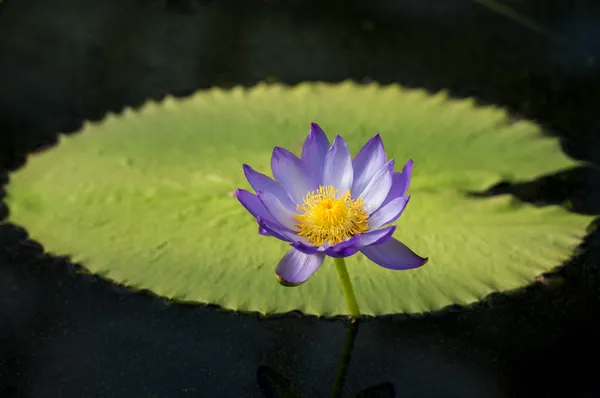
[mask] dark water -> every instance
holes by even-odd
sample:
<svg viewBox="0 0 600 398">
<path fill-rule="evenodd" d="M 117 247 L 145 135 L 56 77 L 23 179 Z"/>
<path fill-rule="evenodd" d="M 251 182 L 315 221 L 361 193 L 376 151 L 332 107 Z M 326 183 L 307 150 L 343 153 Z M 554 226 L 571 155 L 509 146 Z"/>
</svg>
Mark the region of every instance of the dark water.
<svg viewBox="0 0 600 398">
<path fill-rule="evenodd" d="M 99 119 L 106 113 L 171 94 L 186 95 L 210 86 L 250 85 L 263 80 L 276 80 L 291 84 L 303 81 L 374 81 L 440 90 L 509 108 L 516 115 L 538 120 L 552 134 L 562 136 L 565 152 L 591 164 L 531 181 L 506 181 L 493 188 L 487 194 L 509 193 L 540 206 L 571 201 L 574 211 L 600 214 L 600 174 L 593 164 L 600 163 L 600 22 L 600 13 L 593 1 L 505 1 L 561 35 L 563 43 L 537 34 L 466 0 L 406 1 L 265 1 L 5 0 L 0 3 L 0 164 L 5 172 L 22 166 L 26 154 L 56 141 L 56 133 L 76 131 L 83 119 Z M 365 321 L 353 335 L 342 321 L 292 315 L 268 319 L 163 301 L 148 294 L 132 294 L 93 277 L 81 275 L 76 264 L 48 255 L 17 226 L 0 224 L 0 397 L 326 397 L 334 390 L 341 362 L 348 364 L 342 396 L 351 397 L 600 397 L 596 379 L 600 349 L 598 317 L 600 235 L 592 229 L 578 255 L 555 274 L 510 296 L 499 294 L 472 308 L 455 308 L 423 317 L 387 317 Z M 349 337 L 355 337 L 351 358 L 343 353 Z"/>
</svg>

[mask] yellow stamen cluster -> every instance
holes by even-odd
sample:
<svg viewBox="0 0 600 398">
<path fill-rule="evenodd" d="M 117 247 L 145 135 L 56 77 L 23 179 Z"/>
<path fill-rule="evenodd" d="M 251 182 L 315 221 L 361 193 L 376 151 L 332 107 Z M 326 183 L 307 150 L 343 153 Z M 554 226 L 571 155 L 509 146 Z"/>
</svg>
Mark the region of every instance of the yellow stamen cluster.
<svg viewBox="0 0 600 398">
<path fill-rule="evenodd" d="M 333 186 L 320 186 L 319 189 L 307 194 L 301 205 L 297 205 L 297 211 L 299 215 L 295 216 L 298 235 L 304 237 L 313 245 L 320 246 L 325 243 L 336 244 L 357 234 L 368 230 L 368 215 L 363 209 L 364 202 L 361 198 L 353 200 L 349 190 L 340 196 Z"/>
</svg>

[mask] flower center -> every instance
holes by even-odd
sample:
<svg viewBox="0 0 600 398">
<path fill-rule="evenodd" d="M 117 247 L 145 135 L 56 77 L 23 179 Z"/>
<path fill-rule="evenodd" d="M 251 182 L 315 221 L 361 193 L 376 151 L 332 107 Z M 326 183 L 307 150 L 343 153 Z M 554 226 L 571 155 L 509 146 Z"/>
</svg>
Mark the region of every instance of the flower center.
<svg viewBox="0 0 600 398">
<path fill-rule="evenodd" d="M 363 209 L 364 202 L 361 198 L 353 200 L 349 190 L 340 196 L 333 186 L 320 186 L 319 189 L 308 193 L 301 205 L 296 205 L 299 215 L 295 216 L 297 231 L 298 235 L 307 239 L 313 245 L 320 246 L 326 243 L 337 244 L 357 234 L 368 230 L 368 215 Z"/>
</svg>

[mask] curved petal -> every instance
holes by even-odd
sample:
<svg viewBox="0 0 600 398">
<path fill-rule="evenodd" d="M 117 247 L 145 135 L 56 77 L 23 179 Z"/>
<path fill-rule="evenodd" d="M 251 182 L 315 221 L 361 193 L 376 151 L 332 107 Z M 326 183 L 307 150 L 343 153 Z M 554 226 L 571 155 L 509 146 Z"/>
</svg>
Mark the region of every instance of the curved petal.
<svg viewBox="0 0 600 398">
<path fill-rule="evenodd" d="M 256 218 L 260 217 L 276 224 L 280 224 L 276 219 L 267 209 L 256 195 L 249 192 L 249 191 L 242 189 L 236 189 L 235 195 L 239 202 Z"/>
<path fill-rule="evenodd" d="M 271 235 L 279 239 L 292 244 L 300 243 L 307 247 L 312 247 L 312 245 L 303 237 L 297 235 L 297 233 L 292 230 L 286 228 L 277 224 L 261 218 L 258 218 L 257 220 L 261 228 L 270 235 Z"/>
<path fill-rule="evenodd" d="M 292 153 L 280 147 L 275 147 L 272 154 L 271 163 L 272 171 L 275 179 L 285 190 L 294 203 L 302 203 L 307 193 L 317 190 L 318 186 L 309 174 L 300 160 Z"/>
<path fill-rule="evenodd" d="M 358 197 L 364 190 L 377 171 L 385 164 L 386 156 L 383 144 L 380 136 L 378 133 L 363 146 L 352 161 L 354 173 L 353 183 L 351 191 L 352 197 Z"/>
<path fill-rule="evenodd" d="M 370 229 L 378 229 L 383 226 L 391 223 L 397 220 L 401 215 L 409 202 L 410 196 L 406 196 L 404 197 L 400 197 L 393 200 L 388 203 L 383 205 L 370 216 L 368 220 L 368 224 Z"/>
<path fill-rule="evenodd" d="M 339 191 L 340 194 L 343 194 L 352 188 L 353 174 L 352 162 L 350 152 L 346 142 L 342 137 L 336 136 L 332 145 L 327 152 L 325 159 L 323 175 L 323 185 L 328 186 L 332 186 Z"/>
<path fill-rule="evenodd" d="M 331 257 L 347 257 L 353 255 L 359 250 L 361 241 L 361 235 L 356 235 L 347 240 L 334 245 L 326 244 L 319 247 L 311 245 L 306 242 L 293 242 L 291 245 L 301 252 L 308 254 L 323 253 Z"/>
<path fill-rule="evenodd" d="M 269 235 L 286 242 L 291 242 L 296 240 L 295 237 L 296 237 L 294 233 L 286 228 L 275 223 L 269 221 L 261 217 L 257 217 L 257 221 L 259 224 L 259 234 L 261 230 Z"/>
<path fill-rule="evenodd" d="M 323 172 L 325 157 L 329 147 L 329 141 L 324 131 L 316 123 L 312 123 L 309 132 L 302 149 L 301 159 L 307 171 L 311 174 L 317 185 L 322 185 L 323 181 Z"/>
<path fill-rule="evenodd" d="M 405 196 L 410 184 L 411 175 L 412 173 L 413 161 L 411 158 L 403 167 L 401 174 L 402 178 L 398 182 L 398 191 L 400 192 L 400 196 Z"/>
<path fill-rule="evenodd" d="M 369 259 L 382 267 L 393 270 L 405 270 L 419 267 L 425 264 L 429 260 L 419 256 L 401 242 L 394 238 L 391 238 L 386 242 L 379 245 L 373 245 L 361 248 L 360 251 Z"/>
<path fill-rule="evenodd" d="M 339 258 L 348 257 L 355 254 L 359 250 L 359 246 L 361 238 L 361 234 L 353 235 L 350 239 L 339 243 L 335 245 L 330 246 L 325 250 L 325 254 L 331 257 L 335 257 Z"/>
<path fill-rule="evenodd" d="M 364 203 L 364 209 L 369 215 L 376 211 L 381 205 L 387 196 L 390 190 L 392 182 L 392 175 L 394 167 L 394 161 L 392 158 L 378 170 L 362 193 L 359 197 L 363 199 Z"/>
<path fill-rule="evenodd" d="M 294 215 L 297 213 L 290 211 L 286 206 L 282 204 L 278 197 L 267 191 L 258 191 L 256 195 L 261 202 L 271 215 L 277 220 L 279 224 L 293 231 L 297 223 L 294 219 Z"/>
<path fill-rule="evenodd" d="M 324 261 L 325 255 L 321 253 L 315 254 L 305 254 L 292 247 L 279 262 L 276 268 L 275 272 L 280 283 L 286 286 L 292 286 L 300 284 L 307 280 L 320 268 Z"/>
<path fill-rule="evenodd" d="M 359 248 L 365 247 L 373 245 L 377 245 L 382 244 L 388 241 L 392 236 L 397 227 L 395 226 L 392 226 L 368 232 L 362 234 L 361 239 L 359 244 Z"/>
<path fill-rule="evenodd" d="M 313 254 L 324 251 L 322 248 L 312 245 L 309 243 L 307 243 L 299 241 L 295 241 L 291 243 L 293 247 L 302 252 L 308 254 Z"/>
<path fill-rule="evenodd" d="M 414 161 L 410 160 L 403 166 L 402 172 L 394 172 L 392 176 L 392 185 L 388 194 L 381 206 L 383 207 L 393 200 L 400 197 L 405 196 L 409 186 L 411 177 L 413 162 Z"/>
<path fill-rule="evenodd" d="M 283 204 L 291 210 L 295 210 L 295 205 L 290 198 L 285 190 L 280 184 L 264 174 L 256 171 L 246 164 L 243 164 L 243 170 L 247 180 L 254 190 L 255 192 L 262 191 L 267 191 L 278 197 Z"/>
<path fill-rule="evenodd" d="M 401 172 L 392 172 L 392 182 L 389 193 L 384 201 L 380 207 L 382 207 L 386 205 L 393 200 L 403 196 L 399 193 L 401 192 L 401 186 L 403 178 L 404 178 Z"/>
<path fill-rule="evenodd" d="M 259 224 L 258 232 L 260 235 L 267 236 L 273 236 L 270 233 Z"/>
</svg>

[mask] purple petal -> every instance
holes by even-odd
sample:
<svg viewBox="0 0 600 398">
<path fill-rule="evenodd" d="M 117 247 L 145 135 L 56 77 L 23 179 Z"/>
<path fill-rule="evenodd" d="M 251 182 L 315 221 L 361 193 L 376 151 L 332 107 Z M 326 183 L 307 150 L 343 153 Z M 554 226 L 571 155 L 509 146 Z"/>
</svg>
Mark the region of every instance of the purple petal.
<svg viewBox="0 0 600 398">
<path fill-rule="evenodd" d="M 293 231 L 297 223 L 294 219 L 294 217 L 297 213 L 293 212 L 282 203 L 278 198 L 278 197 L 269 192 L 265 191 L 258 191 L 257 196 L 264 206 L 273 217 L 277 220 L 279 224 Z"/>
<path fill-rule="evenodd" d="M 347 240 L 334 245 L 326 244 L 319 247 L 311 245 L 306 242 L 293 242 L 291 245 L 301 252 L 308 254 L 323 253 L 331 257 L 347 257 L 353 255 L 359 250 L 361 241 L 361 235 L 356 235 Z"/>
<path fill-rule="evenodd" d="M 331 257 L 337 257 L 339 258 L 348 257 L 355 254 L 359 250 L 359 246 L 361 238 L 361 234 L 353 235 L 350 239 L 329 247 L 325 250 L 325 254 Z"/>
<path fill-rule="evenodd" d="M 260 235 L 267 236 L 271 236 L 271 234 L 259 224 L 258 232 Z"/>
<path fill-rule="evenodd" d="M 370 215 L 379 208 L 388 195 L 392 182 L 392 176 L 394 165 L 394 161 L 392 158 L 378 170 L 360 196 L 364 202 L 364 210 Z"/>
<path fill-rule="evenodd" d="M 388 241 L 392 236 L 397 227 L 395 226 L 392 226 L 368 232 L 362 234 L 361 239 L 359 245 L 360 248 L 369 246 L 382 244 Z"/>
<path fill-rule="evenodd" d="M 302 203 L 307 193 L 317 190 L 318 186 L 309 174 L 300 160 L 292 153 L 280 147 L 275 147 L 272 154 L 271 163 L 272 171 L 276 181 L 280 183 L 294 203 Z"/>
<path fill-rule="evenodd" d="M 256 218 L 260 217 L 276 224 L 280 224 L 271 214 L 263 204 L 259 198 L 255 195 L 246 190 L 242 189 L 236 189 L 235 195 L 239 202 Z"/>
<path fill-rule="evenodd" d="M 306 246 L 313 246 L 304 237 L 298 236 L 296 232 L 272 222 L 261 218 L 256 219 L 261 227 L 269 234 L 274 236 L 279 239 L 293 244 L 297 242 L 304 244 Z"/>
<path fill-rule="evenodd" d="M 383 226 L 391 223 L 397 220 L 400 216 L 406 207 L 409 201 L 410 196 L 406 196 L 404 197 L 400 197 L 393 200 L 388 203 L 383 205 L 370 216 L 368 220 L 368 224 L 370 229 L 378 229 Z"/>
<path fill-rule="evenodd" d="M 401 172 L 392 172 L 392 184 L 389 192 L 386 198 L 380 207 L 382 207 L 386 205 L 393 200 L 403 196 L 400 194 L 402 181 L 404 178 Z"/>
<path fill-rule="evenodd" d="M 291 243 L 293 247 L 302 252 L 308 254 L 313 254 L 324 251 L 319 247 L 309 244 L 311 243 L 306 243 L 299 241 L 295 241 Z"/>
<path fill-rule="evenodd" d="M 420 257 L 405 245 L 393 237 L 386 242 L 379 245 L 373 245 L 361 248 L 361 252 L 372 261 L 385 268 L 393 270 L 405 270 L 419 267 L 425 264 L 429 259 Z"/>
<path fill-rule="evenodd" d="M 269 221 L 258 216 L 257 221 L 259 224 L 259 233 L 261 229 L 269 235 L 286 242 L 290 242 L 295 241 L 295 234 L 291 231 L 286 228 L 275 223 Z"/>
<path fill-rule="evenodd" d="M 406 195 L 410 182 L 412 170 L 413 162 L 414 161 L 410 160 L 404 165 L 402 172 L 394 172 L 392 176 L 392 185 L 387 197 L 382 204 L 382 207 L 386 205 L 391 201 L 395 199 Z"/>
<path fill-rule="evenodd" d="M 262 191 L 267 191 L 278 197 L 282 204 L 283 204 L 291 210 L 295 210 L 295 204 L 291 200 L 284 188 L 280 184 L 269 177 L 252 169 L 248 164 L 243 164 L 243 170 L 245 175 L 250 185 L 251 185 L 255 192 Z"/>
<path fill-rule="evenodd" d="M 292 247 L 284 256 L 277 265 L 275 272 L 280 282 L 284 285 L 297 285 L 306 281 L 320 268 L 324 261 L 325 255 L 321 253 L 317 254 L 305 254 Z"/>
<path fill-rule="evenodd" d="M 329 147 L 329 141 L 323 130 L 316 123 L 312 123 L 309 132 L 302 149 L 301 159 L 306 169 L 311 175 L 317 184 L 317 185 L 321 185 L 323 181 L 323 170 L 326 154 Z"/>
<path fill-rule="evenodd" d="M 398 182 L 399 186 L 398 189 L 400 193 L 400 196 L 405 196 L 408 190 L 412 173 L 413 161 L 411 158 L 403 167 L 401 174 L 402 175 L 402 179 Z"/>
<path fill-rule="evenodd" d="M 351 156 L 349 149 L 344 139 L 340 136 L 336 136 L 332 145 L 327 152 L 324 165 L 323 185 L 328 186 L 332 186 L 343 194 L 352 188 L 353 176 L 353 172 Z"/>
<path fill-rule="evenodd" d="M 352 190 L 352 197 L 359 197 L 362 193 L 377 171 L 385 164 L 386 156 L 382 141 L 380 136 L 378 133 L 362 147 L 353 160 L 353 166 L 354 174 Z"/>
</svg>

